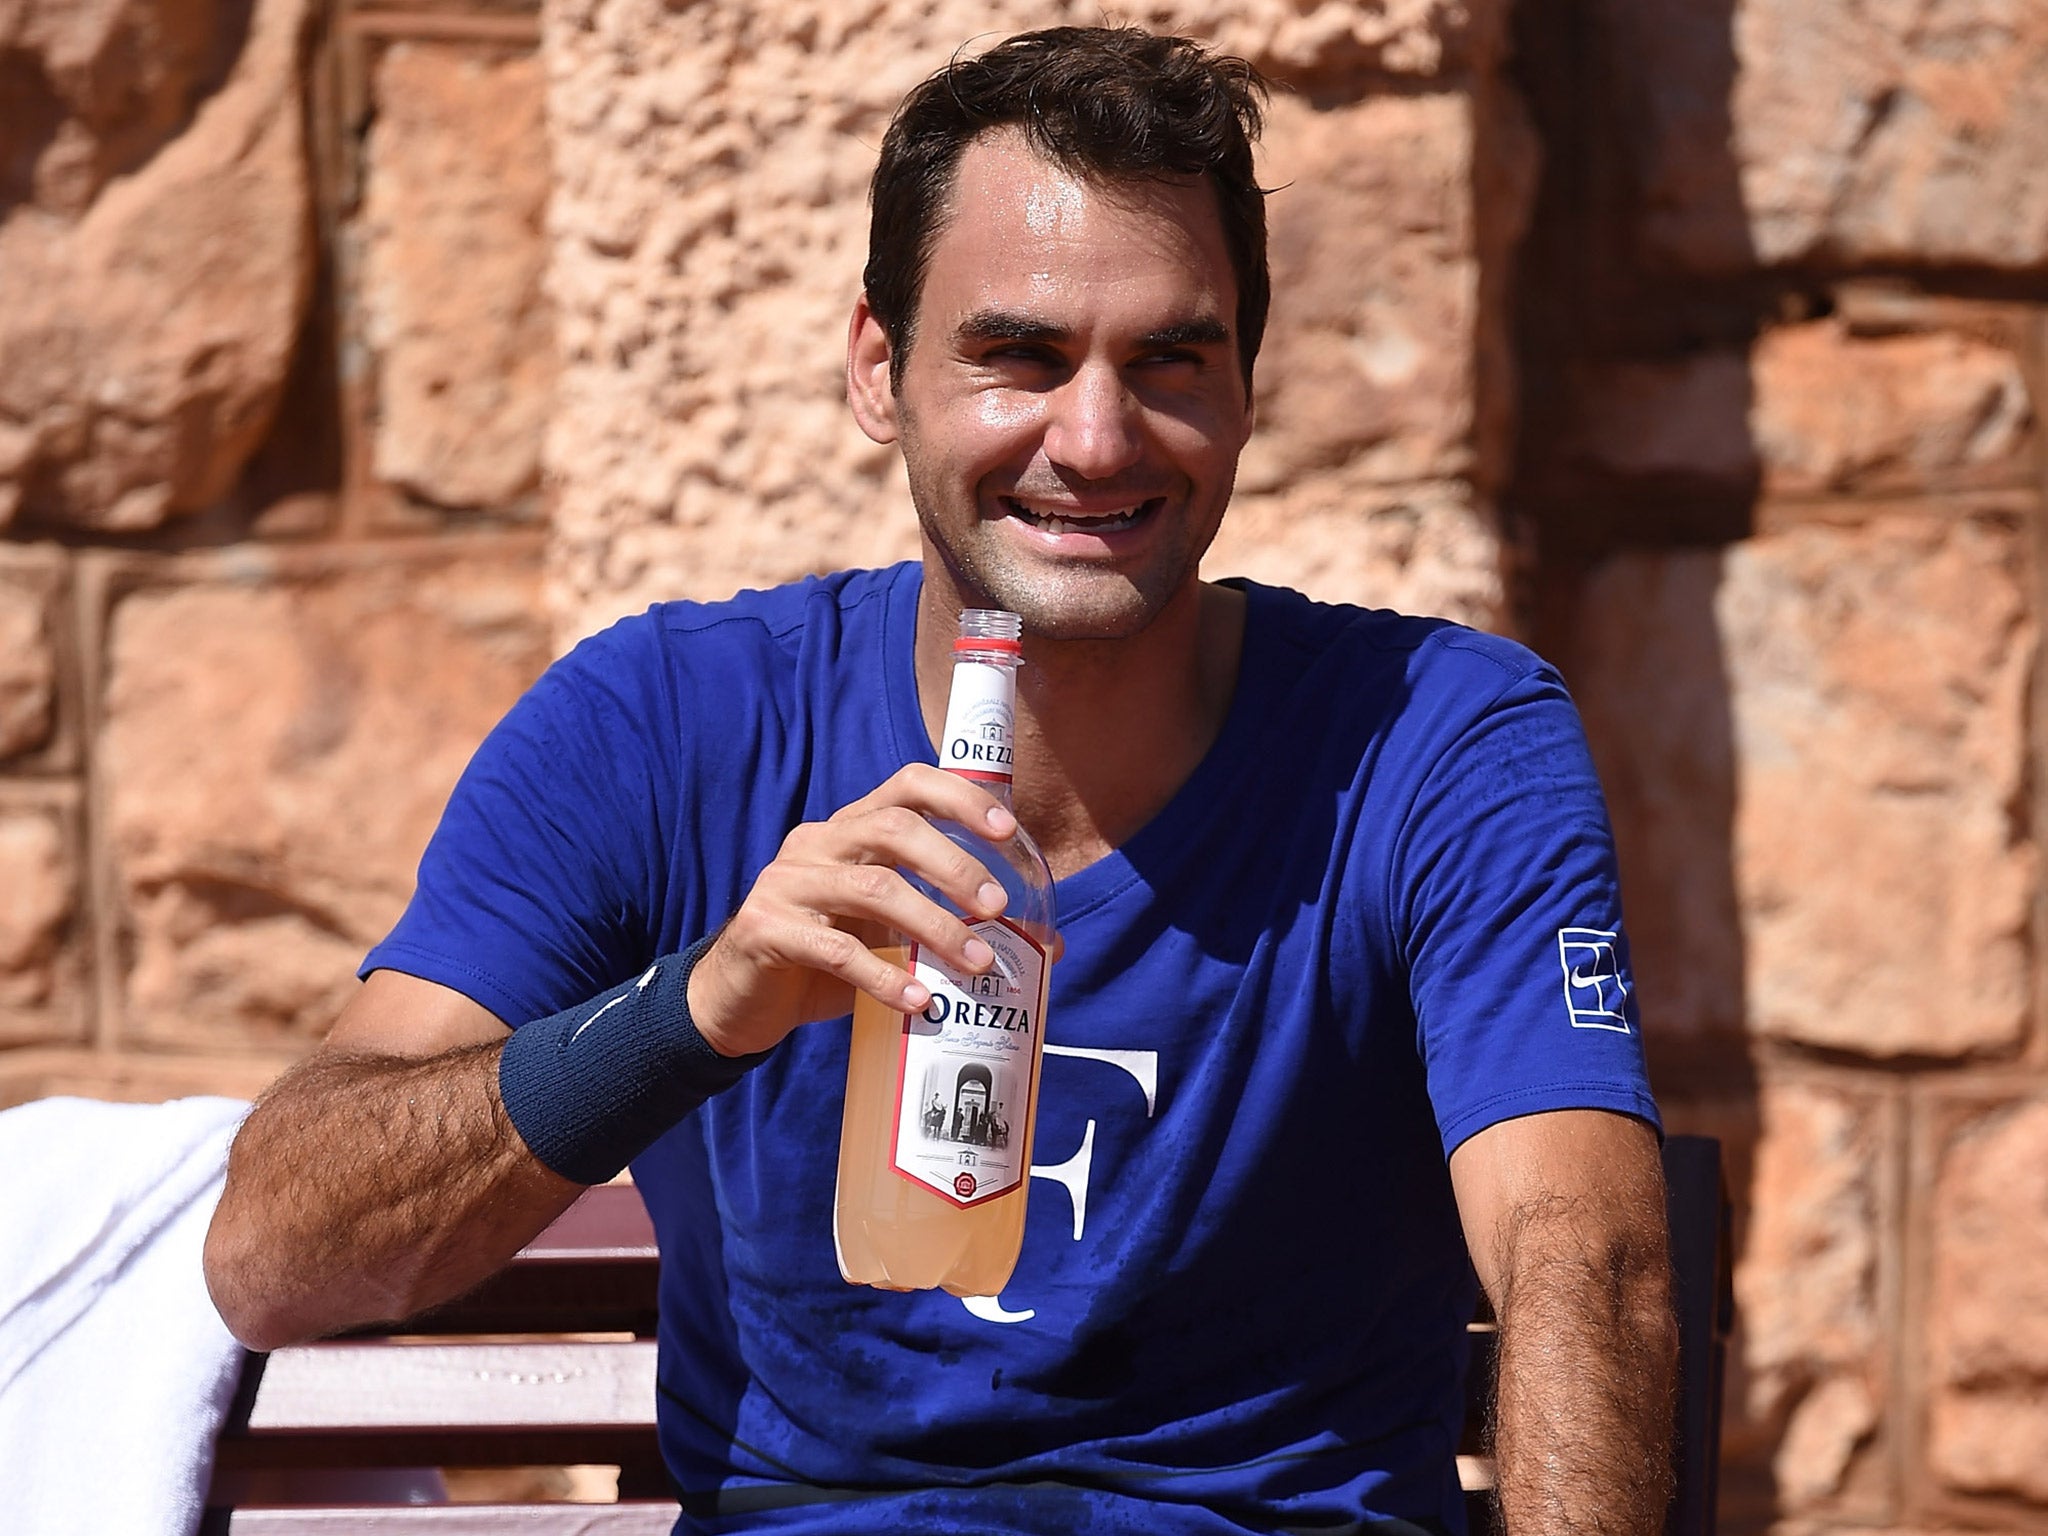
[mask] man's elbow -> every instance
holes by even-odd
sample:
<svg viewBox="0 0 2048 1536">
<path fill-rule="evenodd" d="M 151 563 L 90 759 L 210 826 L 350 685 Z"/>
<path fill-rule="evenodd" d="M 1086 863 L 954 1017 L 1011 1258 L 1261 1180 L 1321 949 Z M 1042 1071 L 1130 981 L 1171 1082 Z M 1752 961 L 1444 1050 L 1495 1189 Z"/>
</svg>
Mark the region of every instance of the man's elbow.
<svg viewBox="0 0 2048 1536">
<path fill-rule="evenodd" d="M 1630 1266 L 1620 1286 L 1618 1331 L 1625 1336 L 1625 1346 L 1640 1364 L 1648 1379 L 1658 1384 L 1661 1396 L 1669 1400 L 1675 1396 L 1679 1358 L 1679 1333 L 1673 1277 L 1665 1245 L 1659 1241 L 1653 1255 L 1643 1256 Z"/>
<path fill-rule="evenodd" d="M 309 1338 L 313 1330 L 295 1324 L 280 1285 L 266 1271 L 264 1246 L 249 1222 L 237 1219 L 224 1205 L 216 1209 L 205 1239 L 202 1259 L 204 1278 L 215 1308 L 231 1334 L 251 1351 L 266 1352 Z"/>
<path fill-rule="evenodd" d="M 1506 1328 L 1567 1340 L 1615 1360 L 1619 1378 L 1645 1395 L 1668 1396 L 1675 1388 L 1679 1345 L 1674 1286 L 1661 1202 L 1646 1199 L 1607 1207 L 1579 1201 L 1552 1200 L 1520 1210 L 1512 1231 L 1504 1292 L 1498 1303 Z"/>
<path fill-rule="evenodd" d="M 288 1245 L 261 1216 L 224 1200 L 215 1212 L 204 1243 L 202 1261 L 205 1281 L 215 1308 L 231 1334 L 250 1351 L 266 1352 L 333 1334 L 360 1323 L 403 1314 L 388 1307 L 382 1289 L 319 1279 L 323 1265 L 294 1265 L 287 1261 Z"/>
<path fill-rule="evenodd" d="M 1592 1318 L 1604 1320 L 1600 1325 L 1649 1382 L 1669 1382 L 1676 1376 L 1678 1337 L 1674 1282 L 1662 1210 L 1651 1216 L 1607 1222 L 1596 1228 L 1585 1254 L 1586 1281 L 1582 1284 Z"/>
<path fill-rule="evenodd" d="M 247 1348 L 262 1353 L 290 1341 L 277 1337 L 277 1319 L 265 1315 L 265 1310 L 254 1303 L 261 1289 L 248 1283 L 235 1235 L 217 1210 L 205 1238 L 202 1261 L 205 1282 L 214 1307 L 231 1334 Z"/>
</svg>

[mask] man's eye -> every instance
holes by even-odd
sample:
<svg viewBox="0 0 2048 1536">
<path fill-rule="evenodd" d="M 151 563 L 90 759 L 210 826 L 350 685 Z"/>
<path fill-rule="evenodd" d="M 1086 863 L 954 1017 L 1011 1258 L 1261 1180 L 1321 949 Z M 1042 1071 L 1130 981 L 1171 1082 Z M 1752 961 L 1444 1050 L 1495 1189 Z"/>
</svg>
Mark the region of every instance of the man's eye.
<svg viewBox="0 0 2048 1536">
<path fill-rule="evenodd" d="M 1199 354 L 1189 351 L 1176 349 L 1146 355 L 1139 360 L 1142 366 L 1158 368 L 1163 367 L 1199 367 L 1203 360 Z"/>
</svg>

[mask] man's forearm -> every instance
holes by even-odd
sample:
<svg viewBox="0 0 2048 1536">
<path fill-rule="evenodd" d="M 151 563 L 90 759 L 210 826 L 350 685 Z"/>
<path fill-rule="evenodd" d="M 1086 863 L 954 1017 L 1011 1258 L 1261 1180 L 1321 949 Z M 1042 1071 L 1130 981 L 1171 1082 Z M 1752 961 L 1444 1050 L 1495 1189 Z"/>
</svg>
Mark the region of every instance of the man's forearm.
<svg viewBox="0 0 2048 1536">
<path fill-rule="evenodd" d="M 580 1188 L 534 1160 L 503 1112 L 497 1090 L 498 1043 L 417 1059 L 340 1051 L 324 1052 L 288 1072 L 258 1103 L 235 1140 L 226 1186 L 205 1246 L 207 1278 L 222 1316 L 245 1343 L 263 1349 L 373 1321 L 395 1320 L 466 1291 L 496 1270 L 574 1199 Z"/>
<path fill-rule="evenodd" d="M 1662 1525 L 1671 1489 L 1676 1338 L 1661 1206 L 1638 1213 L 1641 1219 L 1617 1227 L 1562 1199 L 1515 1212 L 1506 1235 L 1507 1264 L 1500 1295 L 1499 1383 L 1496 1396 L 1495 1449 L 1499 1497 L 1507 1536 L 1654 1536 Z"/>
</svg>

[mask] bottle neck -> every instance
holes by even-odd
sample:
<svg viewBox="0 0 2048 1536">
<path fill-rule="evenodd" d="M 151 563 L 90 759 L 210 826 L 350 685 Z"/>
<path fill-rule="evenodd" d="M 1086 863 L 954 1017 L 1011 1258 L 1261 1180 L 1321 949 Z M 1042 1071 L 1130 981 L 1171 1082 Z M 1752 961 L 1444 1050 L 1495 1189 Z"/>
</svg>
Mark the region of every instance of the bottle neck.
<svg viewBox="0 0 2048 1536">
<path fill-rule="evenodd" d="M 1011 804 L 1014 755 L 1015 679 L 1016 655 L 993 650 L 967 649 L 964 641 L 957 650 L 939 759 L 942 767 L 980 784 L 1005 807 Z"/>
</svg>

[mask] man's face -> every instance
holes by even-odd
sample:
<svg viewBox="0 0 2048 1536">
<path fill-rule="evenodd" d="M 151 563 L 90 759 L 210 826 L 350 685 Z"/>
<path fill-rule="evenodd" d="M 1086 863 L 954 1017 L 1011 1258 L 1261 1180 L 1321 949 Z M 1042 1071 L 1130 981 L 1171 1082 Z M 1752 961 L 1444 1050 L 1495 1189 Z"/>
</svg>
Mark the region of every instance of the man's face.
<svg viewBox="0 0 2048 1536">
<path fill-rule="evenodd" d="M 1237 290 L 1209 186 L 1079 180 L 1037 156 L 1016 133 L 996 132 L 973 143 L 962 156 L 944 225 L 934 241 L 908 356 L 893 394 L 885 389 L 886 345 L 864 306 L 854 321 L 852 372 L 855 412 L 873 437 L 900 440 L 931 566 L 935 554 L 965 602 L 1019 612 L 1028 631 L 1055 639 L 1110 639 L 1137 633 L 1197 580 L 1198 565 L 1222 518 L 1252 419 L 1234 337 Z"/>
</svg>

